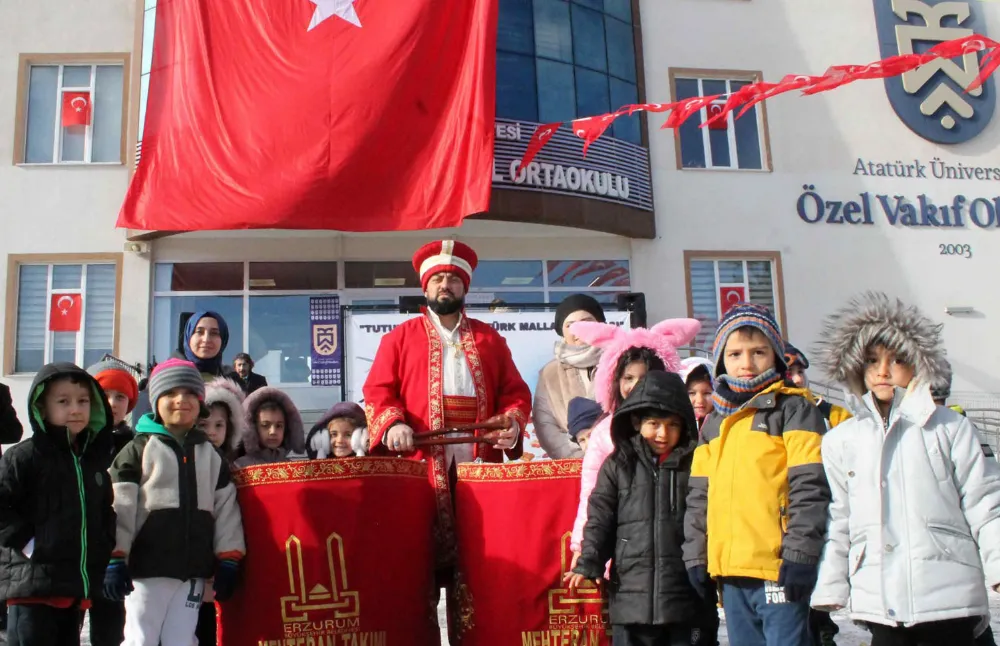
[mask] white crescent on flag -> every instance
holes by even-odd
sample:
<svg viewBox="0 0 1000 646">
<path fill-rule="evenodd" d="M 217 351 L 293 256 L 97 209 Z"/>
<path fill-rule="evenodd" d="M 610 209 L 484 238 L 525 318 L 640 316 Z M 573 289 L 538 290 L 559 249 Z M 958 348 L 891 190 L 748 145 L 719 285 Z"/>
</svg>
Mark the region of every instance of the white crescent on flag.
<svg viewBox="0 0 1000 646">
<path fill-rule="evenodd" d="M 77 96 L 71 100 L 70 105 L 74 108 L 76 112 L 82 112 L 86 108 L 88 104 L 88 100 L 86 98 Z"/>
<path fill-rule="evenodd" d="M 69 308 L 72 308 L 74 304 L 74 300 L 72 296 L 64 295 L 58 299 L 57 303 L 57 307 L 61 309 L 63 308 L 63 302 L 66 301 L 69 303 Z"/>
</svg>

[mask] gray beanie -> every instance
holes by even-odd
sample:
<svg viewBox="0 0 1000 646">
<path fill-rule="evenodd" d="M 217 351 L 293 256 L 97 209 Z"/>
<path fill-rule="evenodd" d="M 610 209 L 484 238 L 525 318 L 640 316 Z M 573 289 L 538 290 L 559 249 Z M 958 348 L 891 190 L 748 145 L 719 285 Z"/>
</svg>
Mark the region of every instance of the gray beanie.
<svg viewBox="0 0 1000 646">
<path fill-rule="evenodd" d="M 208 412 L 204 402 L 206 393 L 204 381 L 196 366 L 191 362 L 182 359 L 172 358 L 156 366 L 150 375 L 147 387 L 155 421 L 161 421 L 157 407 L 158 399 L 164 394 L 172 389 L 181 388 L 187 389 L 196 395 L 201 405 L 201 416 L 207 416 Z"/>
</svg>

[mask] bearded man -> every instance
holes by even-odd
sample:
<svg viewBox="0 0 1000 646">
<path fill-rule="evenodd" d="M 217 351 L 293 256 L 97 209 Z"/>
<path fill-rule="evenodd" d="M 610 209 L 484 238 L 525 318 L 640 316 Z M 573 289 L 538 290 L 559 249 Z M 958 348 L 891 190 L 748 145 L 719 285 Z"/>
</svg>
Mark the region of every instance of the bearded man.
<svg viewBox="0 0 1000 646">
<path fill-rule="evenodd" d="M 523 432 L 530 417 L 531 392 L 515 366 L 505 339 L 490 325 L 464 315 L 464 299 L 478 260 L 475 251 L 461 242 L 446 240 L 429 243 L 418 250 L 413 259 L 428 304 L 419 316 L 405 322 L 383 337 L 363 390 L 372 454 L 399 454 L 417 460 L 427 460 L 436 497 L 438 515 L 436 532 L 438 569 L 454 566 L 456 554 L 453 507 L 450 492 L 456 464 L 481 459 L 485 462 L 503 462 L 504 453 L 513 460 L 522 455 Z M 474 422 L 502 423 L 505 429 L 493 435 L 489 444 L 466 444 L 421 447 L 414 444 L 414 434 Z"/>
</svg>

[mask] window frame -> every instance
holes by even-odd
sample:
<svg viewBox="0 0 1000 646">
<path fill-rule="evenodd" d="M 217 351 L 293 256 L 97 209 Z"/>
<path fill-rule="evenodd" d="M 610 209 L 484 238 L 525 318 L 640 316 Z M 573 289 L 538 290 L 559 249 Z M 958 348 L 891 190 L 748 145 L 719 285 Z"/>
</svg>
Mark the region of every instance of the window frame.
<svg viewBox="0 0 1000 646">
<path fill-rule="evenodd" d="M 15 371 L 16 338 L 19 270 L 21 266 L 32 265 L 38 266 L 69 265 L 115 265 L 115 307 L 113 327 L 112 352 L 116 357 L 119 351 L 123 268 L 123 253 L 86 253 L 84 254 L 12 254 L 8 256 L 5 310 L 3 376 L 29 375 L 34 373 Z M 86 342 L 84 338 L 78 338 L 78 354 L 80 345 Z M 83 326 L 78 334 L 83 334 Z"/>
<path fill-rule="evenodd" d="M 682 171 L 709 171 L 761 173 L 771 173 L 773 169 L 766 101 L 762 101 L 754 106 L 757 110 L 758 130 L 762 168 L 757 169 L 728 166 L 684 167 L 681 146 L 680 133 L 678 129 L 674 129 L 675 154 L 676 169 Z M 698 80 L 700 86 L 703 81 L 748 82 L 752 83 L 762 81 L 763 75 L 762 71 L 686 68 L 672 68 L 668 72 L 671 102 L 678 101 L 677 79 Z M 727 132 L 730 148 L 730 160 L 739 159 L 735 141 L 735 114 L 730 114 L 727 118 Z M 706 161 L 710 158 L 709 128 L 701 128 Z M 706 120 L 707 110 L 701 109 L 702 122 Z"/>
<path fill-rule="evenodd" d="M 776 305 L 774 314 L 778 317 L 778 322 L 784 335 L 787 340 L 788 334 L 781 251 L 723 251 L 701 250 L 684 250 L 683 255 L 687 314 L 688 318 L 694 318 L 691 261 L 769 261 L 772 265 Z M 718 267 L 716 264 L 716 289 L 719 289 L 718 278 Z"/>
<path fill-rule="evenodd" d="M 260 262 L 274 262 L 273 259 L 258 260 L 222 261 L 243 263 L 243 289 L 218 291 L 204 290 L 181 291 L 177 290 L 155 290 L 156 267 L 162 265 L 208 262 L 207 260 L 158 258 L 152 265 L 148 319 L 149 330 L 145 361 L 150 359 L 158 332 L 156 328 L 155 307 L 158 298 L 190 297 L 239 297 L 242 302 L 242 330 L 243 346 L 240 351 L 249 352 L 250 326 L 250 299 L 256 296 L 307 296 L 338 295 L 342 305 L 349 305 L 356 301 L 371 300 L 397 300 L 401 296 L 419 296 L 423 294 L 419 288 L 393 287 L 383 287 L 345 288 L 345 262 L 410 262 L 409 258 L 383 258 L 378 260 L 354 258 L 344 258 L 333 260 L 311 259 L 300 262 L 338 262 L 337 289 L 319 290 L 291 290 L 251 288 L 249 284 L 250 264 Z M 519 258 L 481 258 L 480 262 L 523 260 L 541 262 L 544 283 L 540 286 L 526 286 L 514 285 L 498 287 L 477 287 L 474 282 L 470 287 L 469 294 L 491 294 L 501 297 L 504 292 L 533 292 L 538 294 L 538 303 L 557 303 L 567 296 L 581 292 L 622 294 L 634 292 L 633 264 L 630 257 L 621 257 L 617 254 L 601 254 L 595 258 L 582 258 L 571 254 L 566 256 Z M 551 286 L 549 280 L 548 262 L 596 261 L 624 262 L 628 265 L 630 283 L 629 287 L 601 286 L 595 287 L 573 286 Z M 292 383 L 283 385 L 302 385 L 301 381 Z"/>
<path fill-rule="evenodd" d="M 129 130 L 131 71 L 131 53 L 104 52 L 100 53 L 54 54 L 50 53 L 23 53 L 19 55 L 16 91 L 15 123 L 13 147 L 13 165 L 24 167 L 119 167 L 128 165 L 127 155 Z M 25 162 L 27 137 L 28 97 L 30 70 L 31 66 L 58 66 L 87 65 L 122 65 L 122 77 L 121 129 L 118 161 L 97 162 L 81 161 L 60 161 L 54 158 L 51 162 Z"/>
</svg>

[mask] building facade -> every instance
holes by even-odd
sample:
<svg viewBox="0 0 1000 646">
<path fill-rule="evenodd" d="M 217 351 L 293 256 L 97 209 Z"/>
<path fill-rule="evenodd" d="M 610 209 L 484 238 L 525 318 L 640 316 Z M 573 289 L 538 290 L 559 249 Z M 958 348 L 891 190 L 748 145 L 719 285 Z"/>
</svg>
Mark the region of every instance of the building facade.
<svg viewBox="0 0 1000 646">
<path fill-rule="evenodd" d="M 856 292 L 878 288 L 914 303 L 943 324 L 958 391 L 1000 392 L 1000 379 L 981 362 L 1000 348 L 987 332 L 1000 307 L 984 282 L 1000 262 L 992 256 L 1000 211 L 1000 166 L 993 82 L 976 97 L 954 92 L 965 71 L 953 65 L 926 80 L 864 81 L 816 97 L 781 96 L 716 129 L 699 128 L 703 113 L 675 133 L 660 129 L 664 115 L 623 117 L 583 158 L 580 142 L 564 127 L 527 170 L 517 164 L 536 125 L 603 113 L 625 104 L 731 92 L 754 80 L 776 81 L 786 74 L 821 74 L 829 65 L 869 62 L 907 46 L 888 37 L 932 18 L 940 28 L 914 37 L 922 43 L 962 35 L 967 27 L 1000 38 L 1000 5 L 969 1 L 967 14 L 934 16 L 936 1 L 893 0 L 830 6 L 811 1 L 691 0 L 500 0 L 497 117 L 492 207 L 455 230 L 385 234 L 273 231 L 172 234 L 115 230 L 114 222 L 141 144 L 156 14 L 156 1 L 63 3 L 41 0 L 0 9 L 0 103 L 14 127 L 0 133 L 0 255 L 4 256 L 3 376 L 21 406 L 34 371 L 45 361 L 64 359 L 86 364 L 109 352 L 130 362 L 161 360 L 175 349 L 183 313 L 215 308 L 228 320 L 232 335 L 226 356 L 247 350 L 270 381 L 288 389 L 305 408 L 323 408 L 340 390 L 310 386 L 309 298 L 335 294 L 347 305 L 390 304 L 420 291 L 408 259 L 416 247 L 432 237 L 454 236 L 475 246 L 482 260 L 471 299 L 480 302 L 552 302 L 580 290 L 612 302 L 619 293 L 644 292 L 650 319 L 693 315 L 712 329 L 727 300 L 747 298 L 773 306 L 793 342 L 806 349 L 818 338 L 821 318 Z M 80 331 L 59 331 L 76 306 Z M 90 99 L 84 125 L 77 121 L 81 97 Z"/>
</svg>

